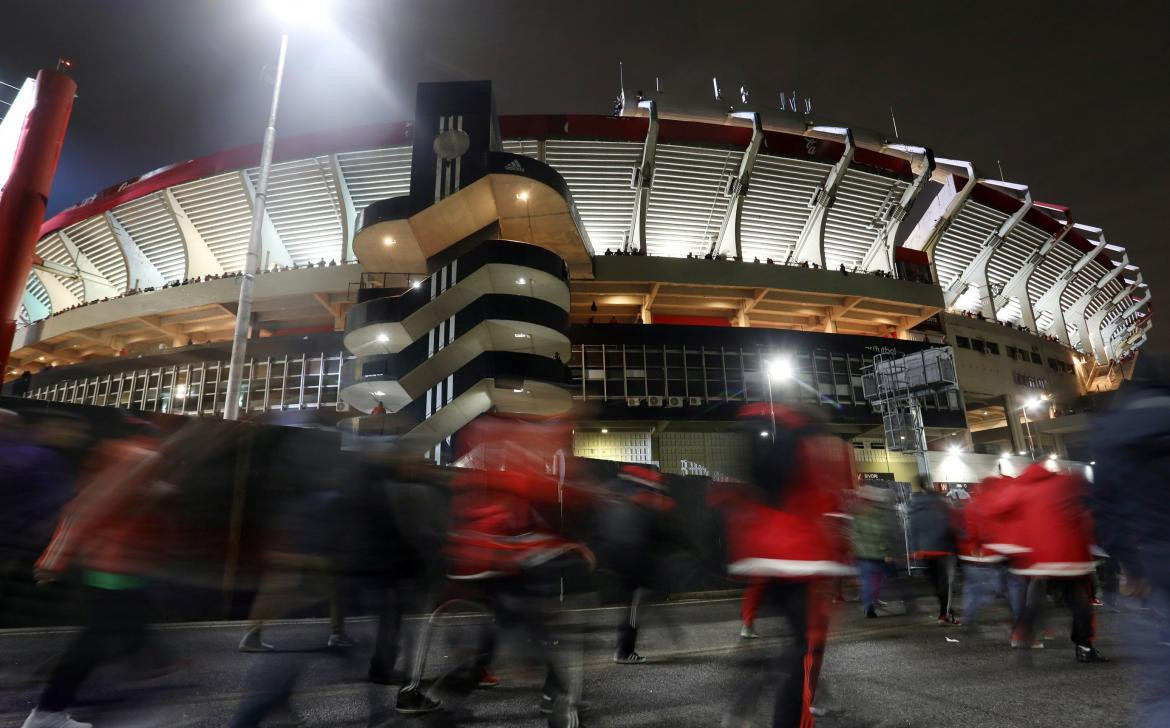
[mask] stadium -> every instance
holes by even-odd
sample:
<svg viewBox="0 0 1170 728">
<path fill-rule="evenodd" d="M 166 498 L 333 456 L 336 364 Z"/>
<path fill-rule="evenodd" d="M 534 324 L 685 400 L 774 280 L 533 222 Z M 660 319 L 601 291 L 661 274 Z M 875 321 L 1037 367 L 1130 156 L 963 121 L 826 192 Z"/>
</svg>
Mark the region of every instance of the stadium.
<svg viewBox="0 0 1170 728">
<path fill-rule="evenodd" d="M 836 431 L 853 442 L 861 471 L 907 481 L 914 464 L 884 438 L 881 420 L 862 394 L 861 370 L 880 351 L 911 353 L 942 344 L 953 346 L 959 389 L 924 402 L 924 417 L 937 480 L 959 484 L 1020 467 L 1028 455 L 1089 462 L 1083 435 L 1095 400 L 1123 382 L 1152 324 L 1151 293 L 1125 250 L 1064 206 L 1040 199 L 1058 193 L 985 176 L 970 163 L 864 129 L 814 121 L 808 113 L 714 102 L 705 107 L 623 93 L 612 115 L 496 116 L 489 82 L 421 84 L 414 120 L 280 139 L 269 185 L 241 405 L 246 414 L 315 410 L 355 433 L 412 435 L 439 460 L 461 426 L 488 409 L 539 415 L 573 413 L 577 454 L 629 462 L 656 462 L 666 473 L 699 474 L 732 470 L 739 455 L 728 423 L 744 401 L 799 401 L 827 408 Z M 43 223 L 6 377 L 6 392 L 49 401 L 209 417 L 223 412 L 230 344 L 259 176 L 257 147 L 248 147 L 176 164 L 101 191 Z"/>
</svg>

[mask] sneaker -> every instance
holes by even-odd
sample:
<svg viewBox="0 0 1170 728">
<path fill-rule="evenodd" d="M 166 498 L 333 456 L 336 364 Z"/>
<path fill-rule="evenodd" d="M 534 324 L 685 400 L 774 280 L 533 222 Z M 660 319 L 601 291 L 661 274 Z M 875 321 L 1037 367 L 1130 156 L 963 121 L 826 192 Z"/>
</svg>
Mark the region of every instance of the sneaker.
<svg viewBox="0 0 1170 728">
<path fill-rule="evenodd" d="M 1099 652 L 1096 648 L 1089 646 L 1076 645 L 1076 661 L 1083 663 L 1092 663 L 1109 662 L 1110 660 Z"/>
<path fill-rule="evenodd" d="M 1026 640 L 1017 632 L 1013 632 L 1010 639 L 1010 646 L 1014 649 L 1021 649 L 1026 648 L 1029 646 Z M 1042 640 L 1038 639 L 1034 639 L 1030 645 L 1031 649 L 1044 649 L 1045 646 Z"/>
<path fill-rule="evenodd" d="M 629 654 L 623 655 L 619 653 L 615 653 L 613 661 L 618 664 L 643 664 L 647 659 L 636 652 L 632 651 Z"/>
<path fill-rule="evenodd" d="M 755 631 L 753 627 L 744 624 L 741 628 L 739 635 L 741 639 L 757 639 L 761 636 Z"/>
<path fill-rule="evenodd" d="M 253 653 L 270 652 L 274 650 L 274 646 L 263 641 L 259 630 L 251 630 L 244 635 L 238 646 L 239 651 Z"/>
<path fill-rule="evenodd" d="M 937 620 L 938 624 L 948 626 L 959 626 L 960 624 L 959 620 L 952 615 L 940 615 Z"/>
<path fill-rule="evenodd" d="M 355 647 L 358 643 L 345 633 L 334 633 L 330 635 L 327 644 L 327 648 L 338 649 L 345 649 Z"/>
<path fill-rule="evenodd" d="M 1098 598 L 1093 598 L 1091 601 L 1091 605 L 1095 607 L 1099 607 L 1104 606 L 1104 602 Z"/>
<path fill-rule="evenodd" d="M 865 611 L 865 618 L 869 619 L 873 619 L 878 617 L 877 613 L 875 608 L 871 607 Z"/>
<path fill-rule="evenodd" d="M 822 717 L 828 714 L 827 709 L 820 707 L 814 706 L 810 706 L 809 711 L 812 716 L 817 717 Z"/>
<path fill-rule="evenodd" d="M 92 724 L 74 720 L 66 711 L 45 711 L 34 708 L 24 722 L 21 728 L 93 728 Z"/>
<path fill-rule="evenodd" d="M 553 711 L 554 699 L 550 696 L 546 694 L 542 694 L 538 708 L 539 713 L 546 715 L 551 715 Z M 580 701 L 575 708 L 578 713 L 584 713 L 589 711 L 592 705 L 587 701 Z"/>
<path fill-rule="evenodd" d="M 402 688 L 398 693 L 395 706 L 396 711 L 403 714 L 419 714 L 432 712 L 441 708 L 441 702 L 429 697 L 417 688 Z"/>
<path fill-rule="evenodd" d="M 499 679 L 486 669 L 481 669 L 478 684 L 477 682 L 479 688 L 491 688 L 498 687 L 500 683 Z"/>
</svg>

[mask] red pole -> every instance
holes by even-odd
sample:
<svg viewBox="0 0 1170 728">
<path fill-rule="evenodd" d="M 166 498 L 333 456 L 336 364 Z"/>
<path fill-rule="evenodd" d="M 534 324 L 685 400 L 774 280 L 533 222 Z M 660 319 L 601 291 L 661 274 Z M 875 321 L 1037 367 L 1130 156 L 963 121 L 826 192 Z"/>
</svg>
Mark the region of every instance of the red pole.
<svg viewBox="0 0 1170 728">
<path fill-rule="evenodd" d="M 58 161 L 76 90 L 76 82 L 59 71 L 43 69 L 37 74 L 34 104 L 25 121 L 9 178 L 0 194 L 0 374 L 5 371 L 15 332 L 17 313 L 22 300 L 48 198 Z"/>
</svg>

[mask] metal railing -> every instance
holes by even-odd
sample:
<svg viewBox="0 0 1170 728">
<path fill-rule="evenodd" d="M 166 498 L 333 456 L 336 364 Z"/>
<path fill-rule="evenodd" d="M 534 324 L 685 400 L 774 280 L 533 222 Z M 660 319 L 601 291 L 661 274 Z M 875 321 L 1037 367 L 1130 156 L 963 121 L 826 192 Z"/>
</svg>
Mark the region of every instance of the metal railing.
<svg viewBox="0 0 1170 728">
<path fill-rule="evenodd" d="M 208 416 L 221 414 L 224 409 L 228 367 L 226 361 L 208 361 L 199 363 L 158 367 L 64 381 L 32 390 L 28 397 L 41 400 L 99 406 L 110 406 L 143 411 Z M 240 409 L 249 412 L 333 408 L 337 407 L 339 377 L 342 364 L 353 357 L 342 352 L 331 355 L 323 352 L 316 355 L 290 355 L 247 360 L 244 366 Z"/>
</svg>

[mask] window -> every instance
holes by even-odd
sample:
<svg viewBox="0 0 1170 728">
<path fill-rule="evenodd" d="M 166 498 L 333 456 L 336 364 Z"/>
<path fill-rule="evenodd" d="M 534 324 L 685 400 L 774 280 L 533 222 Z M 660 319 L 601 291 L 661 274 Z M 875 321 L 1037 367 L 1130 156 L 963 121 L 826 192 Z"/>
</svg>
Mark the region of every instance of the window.
<svg viewBox="0 0 1170 728">
<path fill-rule="evenodd" d="M 1037 352 L 1031 352 L 1031 362 L 1038 365 L 1042 365 L 1042 359 Z"/>
<path fill-rule="evenodd" d="M 998 344 L 994 342 L 989 341 L 986 342 L 987 352 L 994 355 L 999 356 L 1000 352 Z"/>
<path fill-rule="evenodd" d="M 1008 357 L 1014 360 L 1017 358 L 1017 351 L 1016 347 L 1007 344 L 1006 349 L 1006 353 Z"/>
<path fill-rule="evenodd" d="M 970 340 L 966 337 L 960 336 L 956 336 L 956 342 L 959 347 L 969 349 L 971 348 Z"/>
<path fill-rule="evenodd" d="M 1053 357 L 1048 357 L 1047 360 L 1048 366 L 1051 370 L 1056 371 L 1060 371 L 1061 369 L 1057 361 Z"/>
<path fill-rule="evenodd" d="M 983 353 L 985 350 L 984 341 L 979 339 L 972 339 L 971 341 L 972 349 L 978 352 Z"/>
</svg>

